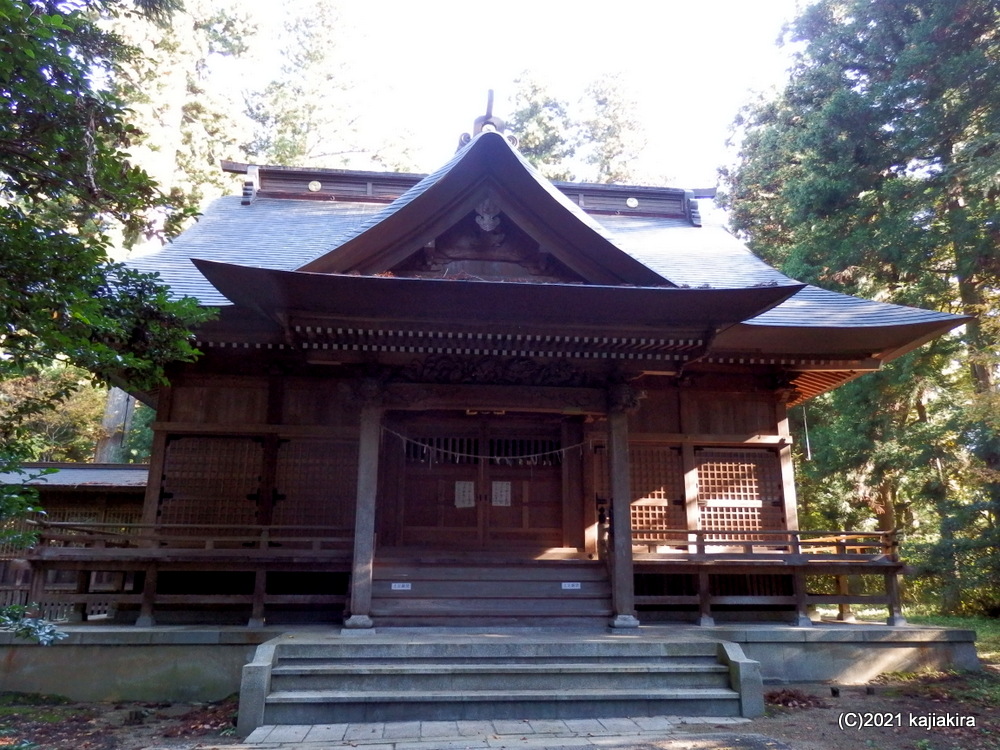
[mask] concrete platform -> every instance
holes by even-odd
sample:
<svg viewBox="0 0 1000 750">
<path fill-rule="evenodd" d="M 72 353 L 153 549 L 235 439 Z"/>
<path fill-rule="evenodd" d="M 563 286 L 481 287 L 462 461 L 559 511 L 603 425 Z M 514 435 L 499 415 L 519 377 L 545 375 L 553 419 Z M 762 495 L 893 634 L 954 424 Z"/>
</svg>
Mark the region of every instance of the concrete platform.
<svg viewBox="0 0 1000 750">
<path fill-rule="evenodd" d="M 520 629 L 499 630 L 391 629 L 368 631 L 344 631 L 337 627 L 264 627 L 160 626 L 149 628 L 93 622 L 63 627 L 69 637 L 48 648 L 16 640 L 10 633 L 0 633 L 0 683 L 4 690 L 63 694 L 74 700 L 97 701 L 133 700 L 210 701 L 238 693 L 243 666 L 251 661 L 258 645 L 282 635 L 304 639 L 402 639 L 410 643 L 424 639 L 460 640 L 485 636 L 497 642 L 522 636 Z M 969 670 L 978 668 L 974 631 L 924 627 L 822 622 L 809 627 L 755 624 L 702 627 L 687 625 L 658 624 L 613 633 L 606 629 L 582 631 L 546 631 L 547 638 L 566 639 L 591 637 L 631 639 L 722 640 L 739 643 L 747 657 L 760 662 L 765 684 L 823 681 L 859 685 L 886 671 L 906 671 L 927 667 Z M 88 679 L 66 680 L 66 674 L 86 675 Z"/>
</svg>

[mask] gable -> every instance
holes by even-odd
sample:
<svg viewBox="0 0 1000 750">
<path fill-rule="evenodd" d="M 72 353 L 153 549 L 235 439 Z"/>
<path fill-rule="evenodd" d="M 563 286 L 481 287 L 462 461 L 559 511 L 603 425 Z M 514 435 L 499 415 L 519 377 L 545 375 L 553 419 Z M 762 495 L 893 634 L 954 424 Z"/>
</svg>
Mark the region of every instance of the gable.
<svg viewBox="0 0 1000 750">
<path fill-rule="evenodd" d="M 487 132 L 476 137 L 445 167 L 421 181 L 349 239 L 326 254 L 302 266 L 297 270 L 324 273 L 392 274 L 444 277 L 449 271 L 492 280 L 527 280 L 616 285 L 673 286 L 669 281 L 619 248 L 603 229 L 524 161 L 501 135 Z"/>
</svg>

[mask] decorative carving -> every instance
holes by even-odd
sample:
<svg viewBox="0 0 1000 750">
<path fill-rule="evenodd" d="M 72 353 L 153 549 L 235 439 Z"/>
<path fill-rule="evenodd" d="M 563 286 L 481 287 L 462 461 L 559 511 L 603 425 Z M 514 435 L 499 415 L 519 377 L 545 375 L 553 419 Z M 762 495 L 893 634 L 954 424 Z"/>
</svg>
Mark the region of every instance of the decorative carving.
<svg viewBox="0 0 1000 750">
<path fill-rule="evenodd" d="M 355 382 L 354 389 L 355 396 L 358 401 L 364 404 L 377 404 L 382 402 L 385 390 L 384 378 L 367 376 L 361 378 Z"/>
<path fill-rule="evenodd" d="M 580 387 L 588 384 L 586 375 L 564 360 L 543 364 L 529 358 L 464 357 L 443 354 L 429 356 L 422 361 L 415 361 L 401 373 L 402 379 L 413 382 L 448 384 L 525 385 L 564 387 L 571 386 Z"/>
<path fill-rule="evenodd" d="M 617 383 L 609 386 L 608 391 L 608 407 L 609 411 L 631 411 L 638 408 L 641 399 L 645 397 L 645 393 L 632 387 L 627 383 Z"/>
<path fill-rule="evenodd" d="M 476 222 L 482 231 L 489 233 L 494 231 L 500 224 L 500 209 L 491 199 L 487 198 L 476 207 Z"/>
</svg>

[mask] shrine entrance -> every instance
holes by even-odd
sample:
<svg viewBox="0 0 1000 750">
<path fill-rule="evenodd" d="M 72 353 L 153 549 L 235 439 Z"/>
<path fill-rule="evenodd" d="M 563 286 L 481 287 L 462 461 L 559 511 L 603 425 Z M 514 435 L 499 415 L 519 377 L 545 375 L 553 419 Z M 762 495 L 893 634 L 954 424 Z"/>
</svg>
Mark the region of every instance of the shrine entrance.
<svg viewBox="0 0 1000 750">
<path fill-rule="evenodd" d="M 397 527 L 391 533 L 397 546 L 524 553 L 562 546 L 564 537 L 563 486 L 564 467 L 562 418 L 556 415 L 489 413 L 401 415 L 387 423 L 386 454 L 393 466 Z"/>
</svg>

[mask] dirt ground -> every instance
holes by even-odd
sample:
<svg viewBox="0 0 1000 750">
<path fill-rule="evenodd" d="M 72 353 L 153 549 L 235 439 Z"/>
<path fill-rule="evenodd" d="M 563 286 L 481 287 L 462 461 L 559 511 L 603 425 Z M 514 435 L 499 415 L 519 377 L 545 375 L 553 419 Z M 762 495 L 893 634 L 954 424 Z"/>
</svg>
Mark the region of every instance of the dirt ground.
<svg viewBox="0 0 1000 750">
<path fill-rule="evenodd" d="M 766 688 L 768 699 L 767 715 L 738 729 L 780 740 L 796 750 L 1000 750 L 1000 670 L 994 665 L 978 676 L 937 674 L 909 680 L 886 680 L 870 686 L 842 686 L 835 697 L 829 685 L 798 685 L 785 688 Z M 194 750 L 202 745 L 221 746 L 240 742 L 233 731 L 237 705 L 234 699 L 215 704 L 122 703 L 118 704 L 70 703 L 49 697 L 0 695 L 0 750 Z M 976 726 L 928 726 L 932 723 L 971 723 Z M 691 726 L 691 730 L 717 732 L 720 728 Z"/>
</svg>

